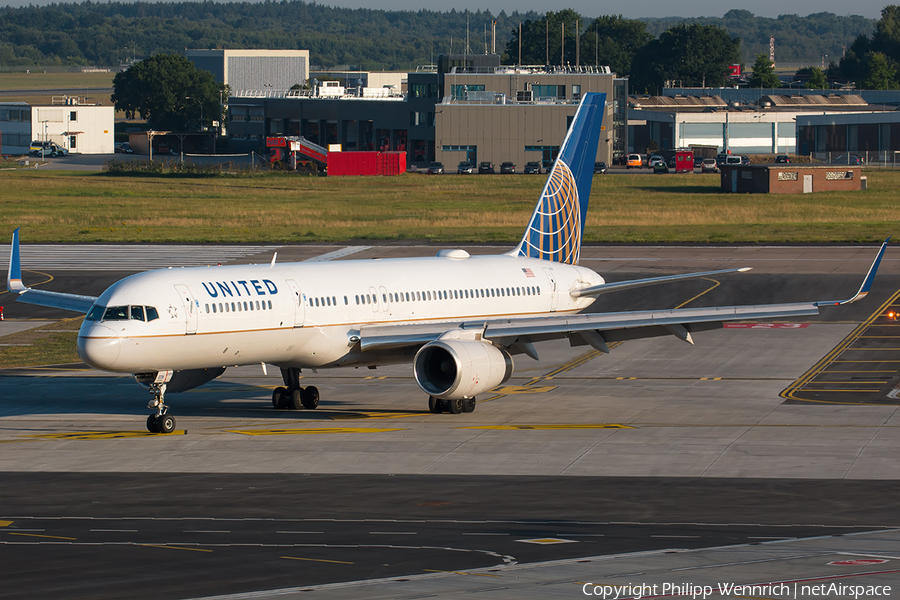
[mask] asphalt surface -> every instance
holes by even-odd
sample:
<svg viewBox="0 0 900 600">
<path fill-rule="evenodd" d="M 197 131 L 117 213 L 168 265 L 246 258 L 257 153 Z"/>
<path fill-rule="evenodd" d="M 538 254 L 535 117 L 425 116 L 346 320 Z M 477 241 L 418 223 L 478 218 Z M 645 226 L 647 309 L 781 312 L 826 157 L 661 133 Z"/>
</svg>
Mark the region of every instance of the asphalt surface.
<svg viewBox="0 0 900 600">
<path fill-rule="evenodd" d="M 254 368 L 231 369 L 209 385 L 170 398 L 180 429 L 170 436 L 148 434 L 144 428 L 146 393 L 129 378 L 71 369 L 23 369 L 0 372 L 0 557 L 4 598 L 193 598 L 220 595 L 245 598 L 574 597 L 582 594 L 579 582 L 653 583 L 718 577 L 746 583 L 806 578 L 826 581 L 889 582 L 900 574 L 898 410 L 882 391 L 900 382 L 896 353 L 883 343 L 879 392 L 846 391 L 847 403 L 800 402 L 820 373 L 838 367 L 854 345 L 877 345 L 897 328 L 884 320 L 884 307 L 897 302 L 900 265 L 891 248 L 869 298 L 852 306 L 824 308 L 818 319 L 699 334 L 694 348 L 670 339 L 629 341 L 603 357 L 561 344 L 542 350 L 542 362 L 518 362 L 515 378 L 466 417 L 429 414 L 406 366 L 303 375 L 324 394 L 318 411 L 275 411 L 269 399 L 278 378 Z M 582 261 L 611 280 L 751 265 L 755 272 L 603 297 L 594 308 L 609 310 L 794 301 L 848 297 L 856 291 L 874 248 L 788 248 L 590 247 Z M 103 269 L 90 267 L 97 251 L 76 247 L 40 255 L 49 270 L 27 262 L 26 283 L 57 290 L 96 295 L 122 276 L 154 265 L 146 249 L 109 247 Z M 384 245 L 354 249 L 347 259 L 434 253 L 437 249 Z M 7 318 L 40 319 L 71 315 L 9 301 L 3 293 Z M 317 246 L 277 247 L 280 260 L 303 260 L 349 249 Z M 246 248 L 229 259 L 238 262 L 268 262 L 275 247 Z M 156 247 L 171 262 L 202 260 L 197 248 Z M 840 559 L 873 560 L 882 567 L 827 566 Z M 127 269 L 106 270 L 118 258 Z M 844 344 L 847 350 L 818 365 Z M 497 252 L 481 246 L 471 253 Z"/>
<path fill-rule="evenodd" d="M 850 482 L 615 478 L 459 477 L 266 475 L 64 474 L 14 473 L 4 474 L 3 514 L 12 524 L 0 529 L 0 558 L 4 565 L 4 598 L 177 598 L 283 588 L 438 571 L 454 571 L 578 557 L 679 548 L 699 548 L 876 530 L 899 525 L 894 500 L 900 493 L 899 482 Z"/>
</svg>

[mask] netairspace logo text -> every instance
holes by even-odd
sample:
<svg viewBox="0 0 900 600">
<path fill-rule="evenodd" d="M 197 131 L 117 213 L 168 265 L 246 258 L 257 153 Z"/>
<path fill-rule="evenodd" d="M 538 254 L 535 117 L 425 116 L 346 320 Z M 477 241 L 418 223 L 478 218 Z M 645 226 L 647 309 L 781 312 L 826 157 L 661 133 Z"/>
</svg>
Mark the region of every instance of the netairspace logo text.
<svg viewBox="0 0 900 600">
<path fill-rule="evenodd" d="M 791 585 L 784 583 L 757 585 L 740 585 L 729 583 L 720 583 L 715 586 L 688 583 L 676 584 L 669 583 L 659 584 L 597 585 L 587 582 L 582 588 L 584 595 L 600 597 L 607 600 L 638 600 L 653 596 L 680 596 L 689 597 L 693 600 L 704 600 L 714 594 L 725 596 L 786 596 L 798 600 L 802 598 L 826 598 L 830 596 L 851 597 L 857 600 L 864 598 L 886 597 L 891 595 L 892 586 L 850 585 L 834 583 L 812 585 L 795 583 Z"/>
</svg>

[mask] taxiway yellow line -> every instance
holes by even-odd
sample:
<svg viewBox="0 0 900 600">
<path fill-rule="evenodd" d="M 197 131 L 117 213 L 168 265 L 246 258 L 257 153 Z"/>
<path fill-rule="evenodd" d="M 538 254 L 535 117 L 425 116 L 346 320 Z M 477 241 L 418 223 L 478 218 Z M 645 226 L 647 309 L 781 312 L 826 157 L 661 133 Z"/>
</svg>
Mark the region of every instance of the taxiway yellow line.
<svg viewBox="0 0 900 600">
<path fill-rule="evenodd" d="M 875 363 L 896 362 L 900 361 L 839 361 L 834 359 L 859 338 L 862 334 L 877 318 L 881 317 L 885 309 L 900 297 L 900 290 L 897 290 L 887 301 L 880 306 L 864 321 L 857 326 L 854 330 L 804 374 L 779 395 L 783 398 L 807 402 L 847 404 L 846 403 L 802 398 L 793 395 L 806 385 L 827 368 L 828 364 L 849 362 L 862 363 Z"/>
<path fill-rule="evenodd" d="M 160 548 L 182 550 L 195 551 L 211 553 L 213 550 L 198 548 L 193 548 L 177 546 L 162 545 L 150 544 L 137 544 L 138 546 Z"/>
<path fill-rule="evenodd" d="M 334 560 L 322 559 L 307 558 L 301 557 L 281 556 L 280 558 L 284 559 L 304 561 L 321 562 L 325 563 L 344 564 L 350 565 L 355 564 L 354 562 Z"/>
<path fill-rule="evenodd" d="M 45 535 L 24 533 L 12 532 L 6 532 L 10 535 L 26 536 L 30 537 L 47 538 L 54 539 L 71 540 L 69 541 L 77 540 L 77 538 L 59 536 Z"/>
</svg>

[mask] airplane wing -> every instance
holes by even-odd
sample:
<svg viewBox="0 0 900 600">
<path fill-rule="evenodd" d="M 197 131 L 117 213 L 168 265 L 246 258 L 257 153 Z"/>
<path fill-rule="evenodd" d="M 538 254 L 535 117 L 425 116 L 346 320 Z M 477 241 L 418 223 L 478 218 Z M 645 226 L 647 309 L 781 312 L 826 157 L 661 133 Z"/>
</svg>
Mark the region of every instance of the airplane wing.
<svg viewBox="0 0 900 600">
<path fill-rule="evenodd" d="M 97 297 L 72 294 L 35 289 L 24 286 L 22 280 L 19 247 L 19 231 L 17 227 L 13 234 L 7 282 L 7 289 L 11 292 L 18 294 L 17 300 L 20 302 L 62 309 L 86 314 L 97 299 Z"/>
<path fill-rule="evenodd" d="M 497 319 L 421 324 L 367 325 L 361 327 L 359 335 L 362 351 L 420 345 L 436 340 L 444 333 L 453 329 L 480 330 L 482 338 L 537 358 L 532 342 L 568 337 L 573 345 L 587 344 L 603 352 L 609 352 L 607 344 L 611 342 L 667 335 L 673 335 L 692 344 L 691 332 L 720 328 L 727 321 L 772 319 L 819 314 L 819 306 L 850 304 L 866 296 L 870 289 L 890 237 L 882 245 L 857 293 L 848 299 L 779 304 L 696 308 L 548 316 L 522 319 Z M 633 281 L 614 289 L 640 286 L 642 281 L 648 281 L 647 285 L 694 277 L 739 271 L 744 269 L 725 270 Z M 573 295 L 593 295 L 598 286 L 573 291 Z"/>
</svg>

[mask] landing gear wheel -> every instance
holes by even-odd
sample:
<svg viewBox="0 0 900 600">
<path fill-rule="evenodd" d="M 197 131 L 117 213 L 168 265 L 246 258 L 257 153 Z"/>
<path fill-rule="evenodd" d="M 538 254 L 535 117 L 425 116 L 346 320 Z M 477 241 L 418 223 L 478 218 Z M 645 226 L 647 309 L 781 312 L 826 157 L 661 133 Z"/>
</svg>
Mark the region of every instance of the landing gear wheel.
<svg viewBox="0 0 900 600">
<path fill-rule="evenodd" d="M 300 410 L 303 406 L 303 388 L 296 388 L 290 391 L 289 399 L 287 404 L 290 409 L 296 410 Z"/>
<path fill-rule="evenodd" d="M 432 396 L 429 396 L 428 403 L 428 408 L 431 413 L 439 414 L 443 412 L 444 408 L 444 402 Z"/>
<path fill-rule="evenodd" d="M 461 414 L 463 411 L 463 399 L 451 399 L 449 400 L 445 400 L 444 402 L 448 410 L 452 414 Z"/>
<path fill-rule="evenodd" d="M 463 400 L 463 412 L 467 413 L 471 413 L 475 410 L 476 402 L 476 398 L 467 398 Z"/>
<path fill-rule="evenodd" d="M 282 409 L 286 408 L 285 403 L 285 397 L 287 394 L 287 389 L 283 387 L 276 387 L 273 391 L 272 399 L 273 407 L 277 409 Z"/>
<path fill-rule="evenodd" d="M 175 430 L 176 424 L 175 418 L 166 414 L 164 414 L 157 417 L 157 421 L 159 432 L 167 434 L 171 433 Z"/>
<path fill-rule="evenodd" d="M 158 422 L 157 415 L 149 415 L 146 423 L 148 431 L 152 433 L 160 433 Z"/>
<path fill-rule="evenodd" d="M 316 409 L 319 403 L 319 390 L 314 386 L 309 386 L 302 390 L 301 397 L 302 404 L 304 408 L 312 410 L 312 409 Z"/>
</svg>

